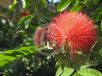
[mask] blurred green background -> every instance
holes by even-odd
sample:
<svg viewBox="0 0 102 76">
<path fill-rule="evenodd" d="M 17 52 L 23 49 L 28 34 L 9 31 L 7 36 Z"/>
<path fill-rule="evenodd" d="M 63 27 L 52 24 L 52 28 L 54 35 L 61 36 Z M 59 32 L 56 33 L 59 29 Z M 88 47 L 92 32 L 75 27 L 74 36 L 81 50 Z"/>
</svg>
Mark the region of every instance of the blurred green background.
<svg viewBox="0 0 102 76">
<path fill-rule="evenodd" d="M 63 11 L 81 11 L 84 13 L 88 14 L 95 22 L 95 24 L 97 24 L 99 30 L 98 31 L 100 36 L 102 36 L 102 0 L 0 0 L 0 54 L 0 75 L 7 76 L 55 76 L 56 69 L 55 67 L 56 59 L 52 52 L 48 50 L 47 53 L 45 50 L 39 51 L 38 52 L 36 47 L 34 47 L 33 37 L 36 30 L 38 26 L 44 27 L 42 26 L 47 26 L 54 16 Z M 101 65 L 99 67 L 94 67 L 96 68 L 100 71 L 102 72 Z M 100 46 L 102 43 L 102 41 L 101 43 Z M 23 50 L 24 52 L 21 51 Z M 11 49 L 13 50 L 10 50 Z"/>
</svg>

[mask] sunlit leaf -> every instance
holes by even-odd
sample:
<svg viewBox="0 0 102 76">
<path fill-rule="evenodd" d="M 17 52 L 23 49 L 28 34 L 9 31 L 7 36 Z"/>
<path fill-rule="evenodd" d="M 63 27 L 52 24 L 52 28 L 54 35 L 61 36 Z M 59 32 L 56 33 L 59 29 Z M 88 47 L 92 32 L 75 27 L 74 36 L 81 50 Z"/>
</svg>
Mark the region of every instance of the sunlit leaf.
<svg viewBox="0 0 102 76">
<path fill-rule="evenodd" d="M 73 76 L 83 76 L 81 75 L 77 72 L 72 75 Z"/>
<path fill-rule="evenodd" d="M 102 73 L 94 69 L 91 69 L 91 68 L 80 69 L 78 72 L 80 74 L 78 76 L 82 75 L 81 76 L 102 76 Z M 75 76 L 75 75 L 74 75 Z M 77 76 L 77 75 L 76 76 Z"/>
<path fill-rule="evenodd" d="M 27 8 L 26 7 L 27 3 L 26 5 L 26 0 L 22 0 L 22 1 L 23 8 Z"/>
<path fill-rule="evenodd" d="M 23 8 L 28 8 L 30 6 L 31 2 L 31 0 L 22 0 L 22 4 Z"/>
<path fill-rule="evenodd" d="M 34 46 L 31 46 L 27 47 L 21 47 L 20 49 L 12 50 L 8 50 L 0 54 L 0 68 L 1 68 L 7 64 L 11 62 L 20 57 L 23 57 L 24 56 L 32 53 L 36 53 L 38 50 L 38 48 Z"/>
<path fill-rule="evenodd" d="M 19 21 L 19 25 L 24 27 L 24 29 L 28 29 L 30 26 L 30 22 L 31 24 L 33 17 L 34 19 L 34 15 L 30 15 L 22 17 Z"/>
<path fill-rule="evenodd" d="M 62 73 L 63 72 L 61 67 L 60 66 L 57 70 L 56 75 L 54 76 L 60 76 Z"/>
<path fill-rule="evenodd" d="M 55 67 L 57 68 L 61 66 L 61 65 L 65 62 L 61 59 L 57 61 Z"/>
<path fill-rule="evenodd" d="M 47 5 L 47 1 L 46 0 L 42 0 L 42 4 L 45 8 Z"/>
<path fill-rule="evenodd" d="M 11 10 L 15 9 L 17 2 L 17 0 L 12 1 L 14 2 L 9 6 L 10 11 Z"/>
<path fill-rule="evenodd" d="M 82 7 L 83 6 L 77 5 L 76 5 L 72 7 L 70 11 L 81 11 Z"/>
<path fill-rule="evenodd" d="M 72 68 L 64 67 L 64 68 L 63 72 L 61 76 L 69 76 L 73 73 L 74 69 Z"/>
<path fill-rule="evenodd" d="M 61 3 L 60 1 L 57 7 L 57 11 L 60 12 L 61 12 L 65 9 L 71 4 L 72 0 L 61 0 Z"/>
</svg>

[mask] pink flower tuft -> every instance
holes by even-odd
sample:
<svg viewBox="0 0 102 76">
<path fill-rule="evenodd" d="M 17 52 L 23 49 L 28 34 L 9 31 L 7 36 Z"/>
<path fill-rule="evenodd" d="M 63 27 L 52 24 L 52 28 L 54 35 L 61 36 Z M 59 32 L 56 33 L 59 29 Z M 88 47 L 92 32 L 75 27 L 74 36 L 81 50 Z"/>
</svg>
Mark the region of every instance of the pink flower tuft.
<svg viewBox="0 0 102 76">
<path fill-rule="evenodd" d="M 47 27 L 42 28 L 40 27 L 39 26 L 35 34 L 34 39 L 35 44 L 39 47 L 43 45 L 43 44 L 46 40 L 47 38 L 47 34 L 46 36 L 47 32 Z"/>
</svg>

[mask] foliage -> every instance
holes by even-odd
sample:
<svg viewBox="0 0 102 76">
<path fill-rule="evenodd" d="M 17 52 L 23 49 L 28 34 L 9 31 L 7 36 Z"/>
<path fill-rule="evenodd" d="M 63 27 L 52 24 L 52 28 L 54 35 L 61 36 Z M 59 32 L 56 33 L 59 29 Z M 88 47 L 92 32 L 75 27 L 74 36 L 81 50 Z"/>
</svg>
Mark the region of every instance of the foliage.
<svg viewBox="0 0 102 76">
<path fill-rule="evenodd" d="M 45 72 L 49 70 L 50 72 L 48 73 L 55 73 L 55 69 L 56 71 L 56 74 L 52 74 L 52 76 L 54 75 L 59 76 L 102 76 L 102 65 L 97 69 L 96 70 L 97 65 L 101 64 L 102 62 L 102 1 L 100 0 L 59 0 L 59 2 L 55 3 L 54 4 L 54 0 L 51 1 L 47 0 L 12 0 L 12 1 L 9 6 L 5 4 L 5 6 L 1 5 L 2 2 L 3 4 L 3 0 L 1 0 L 0 3 L 0 52 L 0 69 L 2 73 L 3 71 L 3 75 L 8 76 L 19 76 L 36 75 L 36 72 L 39 72 L 39 69 L 45 70 Z M 87 14 L 93 19 L 95 24 L 97 25 L 98 30 L 98 38 L 96 43 L 92 48 L 92 52 L 89 54 L 85 54 L 83 55 L 79 53 L 77 57 L 78 57 L 76 63 L 72 63 L 69 58 L 69 53 L 63 53 L 63 52 L 56 55 L 53 54 L 52 51 L 53 50 L 45 49 L 45 47 L 37 48 L 33 43 L 33 38 L 36 28 L 40 26 L 40 27 L 47 26 L 48 24 L 55 15 L 61 12 L 66 11 L 81 11 Z M 13 50 L 8 50 L 11 49 Z M 95 68 L 92 67 L 94 66 Z M 49 75 L 44 75 L 47 76 Z M 56 61 L 56 65 L 55 63 Z"/>
<path fill-rule="evenodd" d="M 33 53 L 37 52 L 39 50 L 37 48 L 33 46 L 28 46 L 30 47 L 23 47 L 19 49 L 15 50 L 7 50 L 1 54 L 0 53 L 1 60 L 0 58 L 1 63 L 0 64 L 0 68 L 1 68 L 7 64 L 15 60 L 20 57 Z"/>
<path fill-rule="evenodd" d="M 67 7 L 62 3 L 66 3 L 65 2 L 61 2 L 65 0 L 60 0 L 62 1 L 58 4 L 60 5 L 61 3 L 64 5 L 59 7 L 58 5 L 58 8 L 63 8 L 59 11 L 63 11 L 65 8 L 70 10 L 71 11 L 83 11 L 88 14 L 89 14 L 92 19 L 94 19 L 95 23 L 99 26 L 96 26 L 100 29 L 98 29 L 99 33 L 99 38 L 96 44 L 95 45 L 94 47 L 93 45 L 92 52 L 91 54 L 82 56 L 79 54 L 77 62 L 76 62 L 73 66 L 67 58 L 67 62 L 68 61 L 67 63 L 67 66 L 65 61 L 63 65 L 62 63 L 64 62 L 62 61 L 60 61 L 60 63 L 59 62 L 59 58 L 57 64 L 58 66 L 58 63 L 60 64 L 59 67 L 56 73 L 56 76 L 63 76 L 63 72 L 64 73 L 66 72 L 67 76 L 71 76 L 67 74 L 70 73 L 69 70 L 67 72 L 63 69 L 66 67 L 68 68 L 72 67 L 76 69 L 75 70 L 74 73 L 71 68 L 70 71 L 72 71 L 72 76 L 101 76 L 102 74 L 96 70 L 92 69 L 91 68 L 90 66 L 94 66 L 99 64 L 101 63 L 101 59 L 102 55 L 101 57 L 102 52 L 101 54 L 102 48 L 102 42 L 101 38 L 102 34 L 101 36 L 102 33 L 100 28 L 101 26 L 101 19 L 102 17 L 98 15 L 101 15 L 101 4 L 100 6 L 101 1 L 99 0 L 92 0 L 92 3 L 91 0 L 81 0 L 83 1 L 78 0 L 74 1 L 70 1 L 72 5 L 71 5 Z M 66 58 L 65 56 L 63 59 Z M 69 67 L 68 62 L 70 65 Z M 92 59 L 90 57 L 91 55 Z M 90 68 L 86 68 L 89 67 L 90 67 Z M 66 76 L 65 74 L 64 76 Z M 93 9 L 94 8 L 96 9 Z M 96 60 L 93 60 L 94 59 Z"/>
<path fill-rule="evenodd" d="M 5 71 L 5 75 L 8 76 L 13 76 L 11 75 L 17 76 L 33 75 L 31 76 L 35 75 L 51 75 L 49 74 L 54 75 L 53 73 L 54 72 L 55 72 L 54 63 L 55 65 L 54 58 L 53 54 L 50 53 L 50 50 L 49 52 L 41 51 L 37 52 L 39 51 L 33 51 L 33 53 L 29 53 L 29 54 L 22 57 L 20 57 L 15 60 L 13 61 L 15 62 L 10 63 L 9 66 L 7 65 L 3 67 L 4 71 Z M 48 74 L 46 74 L 47 71 Z M 52 67 L 49 66 L 54 66 Z M 38 73 L 36 72 L 39 71 Z M 53 72 L 52 71 L 53 69 Z"/>
</svg>

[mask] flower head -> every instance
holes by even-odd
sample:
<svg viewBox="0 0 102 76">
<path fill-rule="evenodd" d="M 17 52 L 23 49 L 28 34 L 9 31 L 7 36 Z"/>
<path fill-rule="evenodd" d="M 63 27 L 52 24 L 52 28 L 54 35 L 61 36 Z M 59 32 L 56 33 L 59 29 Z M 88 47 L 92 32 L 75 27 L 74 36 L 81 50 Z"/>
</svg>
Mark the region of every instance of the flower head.
<svg viewBox="0 0 102 76">
<path fill-rule="evenodd" d="M 87 15 L 80 12 L 64 12 L 60 14 L 59 15 L 59 16 L 54 17 L 54 18 L 47 28 L 48 28 L 45 32 L 45 29 L 44 28 L 39 30 L 39 32 L 38 30 L 35 37 L 35 41 L 38 45 L 39 44 L 43 43 L 41 42 L 44 41 L 45 37 L 45 35 L 47 39 L 50 43 L 51 42 L 55 43 L 55 47 L 59 48 L 60 47 L 63 45 L 65 45 L 65 47 L 69 47 L 70 48 L 69 51 L 71 55 L 77 52 L 77 51 L 86 52 L 84 53 L 89 52 L 90 52 L 90 50 L 96 41 L 96 29 L 93 22 Z M 46 31 L 46 35 L 45 34 Z"/>
<path fill-rule="evenodd" d="M 82 50 L 80 51 L 86 52 L 90 51 L 91 47 L 92 47 L 96 40 L 96 31 L 93 21 L 90 19 L 89 18 L 87 15 L 80 12 L 81 13 L 75 12 L 66 12 L 62 13 L 58 16 L 54 17 L 53 21 L 52 21 L 48 27 L 49 30 L 51 30 L 51 33 L 47 33 L 51 36 L 48 38 L 52 38 L 51 39 L 56 41 L 57 45 L 61 45 L 60 46 L 64 44 L 65 43 L 70 44 L 67 46 L 69 46 L 71 51 L 76 52 L 78 50 Z"/>
</svg>

